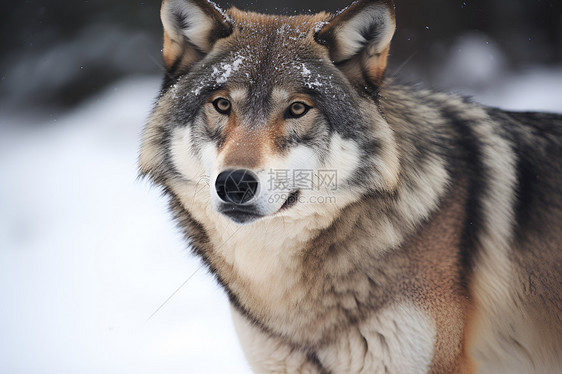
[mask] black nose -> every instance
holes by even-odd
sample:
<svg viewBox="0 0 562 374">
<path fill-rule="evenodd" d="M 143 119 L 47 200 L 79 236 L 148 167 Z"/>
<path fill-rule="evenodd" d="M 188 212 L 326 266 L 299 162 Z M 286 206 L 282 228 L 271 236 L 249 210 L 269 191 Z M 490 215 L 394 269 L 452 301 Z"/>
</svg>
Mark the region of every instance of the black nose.
<svg viewBox="0 0 562 374">
<path fill-rule="evenodd" d="M 216 180 L 215 186 L 218 196 L 225 202 L 241 205 L 247 203 L 253 199 L 258 188 L 258 179 L 252 171 L 243 169 L 239 169 L 237 170 L 229 170 L 221 172 L 218 176 Z"/>
</svg>

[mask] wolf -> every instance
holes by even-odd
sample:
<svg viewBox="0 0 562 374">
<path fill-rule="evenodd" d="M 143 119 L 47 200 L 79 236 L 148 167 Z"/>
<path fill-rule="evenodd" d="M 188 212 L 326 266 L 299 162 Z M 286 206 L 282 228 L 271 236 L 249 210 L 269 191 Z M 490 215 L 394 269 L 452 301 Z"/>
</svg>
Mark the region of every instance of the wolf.
<svg viewBox="0 0 562 374">
<path fill-rule="evenodd" d="M 234 324 L 246 357 L 255 373 L 558 373 L 562 368 L 562 115 L 540 113 L 518 113 L 482 106 L 466 98 L 400 84 L 385 75 L 391 40 L 396 27 L 392 0 L 359 0 L 338 13 L 280 16 L 221 9 L 207 0 L 165 0 L 160 11 L 164 30 L 163 58 L 166 71 L 162 87 L 143 134 L 139 160 L 140 173 L 162 188 L 169 201 L 171 211 L 195 254 L 200 256 L 229 296 Z"/>
</svg>

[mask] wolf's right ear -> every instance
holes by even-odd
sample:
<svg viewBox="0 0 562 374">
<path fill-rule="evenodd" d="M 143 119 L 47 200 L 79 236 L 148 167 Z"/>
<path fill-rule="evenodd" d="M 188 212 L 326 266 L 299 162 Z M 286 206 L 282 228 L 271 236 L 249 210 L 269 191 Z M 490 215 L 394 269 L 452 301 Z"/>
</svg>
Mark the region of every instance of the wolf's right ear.
<svg viewBox="0 0 562 374">
<path fill-rule="evenodd" d="M 391 40 L 395 30 L 395 14 L 393 0 L 358 0 L 345 9 L 334 15 L 332 19 L 322 26 L 315 36 L 316 41 L 329 49 L 331 59 L 348 77 L 352 81 L 358 83 L 366 83 L 365 81 L 378 85 L 382 79 L 386 66 Z"/>
<path fill-rule="evenodd" d="M 210 51 L 217 40 L 229 36 L 232 32 L 233 28 L 226 13 L 212 3 L 206 0 L 164 0 L 161 9 L 161 18 L 164 29 L 164 37 L 163 56 L 165 65 L 169 73 L 173 74 L 179 71 L 188 69 L 191 65 L 204 57 Z"/>
</svg>

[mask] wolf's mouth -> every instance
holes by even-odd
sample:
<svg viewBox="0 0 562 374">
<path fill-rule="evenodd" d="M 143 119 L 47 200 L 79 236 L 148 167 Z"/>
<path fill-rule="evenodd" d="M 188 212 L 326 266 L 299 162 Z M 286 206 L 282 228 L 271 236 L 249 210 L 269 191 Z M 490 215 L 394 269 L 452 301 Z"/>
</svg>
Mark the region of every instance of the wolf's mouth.
<svg viewBox="0 0 562 374">
<path fill-rule="evenodd" d="M 228 203 L 223 205 L 219 208 L 219 212 L 225 215 L 229 218 L 236 223 L 241 224 L 247 224 L 252 222 L 260 218 L 264 217 L 264 215 L 259 213 L 253 206 L 242 206 Z M 297 190 L 290 193 L 288 197 L 281 207 L 277 212 L 283 211 L 295 205 L 298 201 L 301 192 Z"/>
<path fill-rule="evenodd" d="M 283 204 L 279 210 L 280 211 L 282 211 L 291 207 L 295 205 L 298 201 L 298 199 L 300 195 L 300 190 L 296 190 L 289 194 L 289 195 L 287 199 Z"/>
<path fill-rule="evenodd" d="M 228 206 L 221 209 L 220 210 L 221 213 L 229 217 L 233 221 L 240 224 L 244 224 L 249 223 L 264 216 L 251 209 L 244 207 Z"/>
</svg>

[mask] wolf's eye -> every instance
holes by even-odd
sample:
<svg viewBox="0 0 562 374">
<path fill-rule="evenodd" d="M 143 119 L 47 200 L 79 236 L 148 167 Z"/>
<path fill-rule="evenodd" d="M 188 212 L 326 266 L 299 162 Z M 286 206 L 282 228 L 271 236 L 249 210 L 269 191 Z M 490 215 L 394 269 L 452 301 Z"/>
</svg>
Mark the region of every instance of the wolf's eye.
<svg viewBox="0 0 562 374">
<path fill-rule="evenodd" d="M 227 99 L 221 98 L 219 98 L 213 101 L 213 105 L 218 112 L 222 114 L 226 115 L 230 114 L 231 108 L 231 103 Z"/>
<path fill-rule="evenodd" d="M 293 118 L 299 118 L 303 116 L 309 111 L 310 108 L 311 107 L 301 102 L 296 102 L 292 104 L 291 104 L 287 110 L 286 115 L 286 117 Z"/>
</svg>

